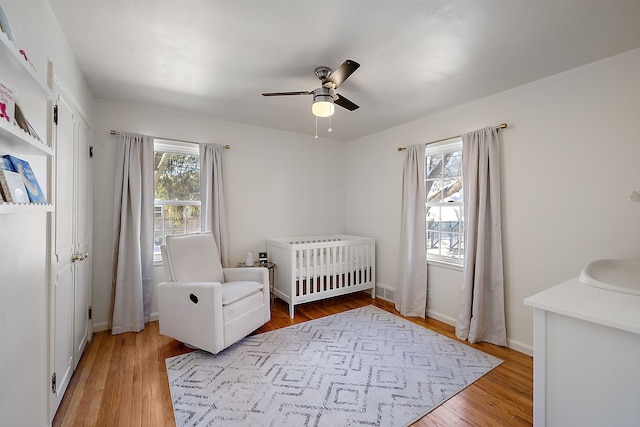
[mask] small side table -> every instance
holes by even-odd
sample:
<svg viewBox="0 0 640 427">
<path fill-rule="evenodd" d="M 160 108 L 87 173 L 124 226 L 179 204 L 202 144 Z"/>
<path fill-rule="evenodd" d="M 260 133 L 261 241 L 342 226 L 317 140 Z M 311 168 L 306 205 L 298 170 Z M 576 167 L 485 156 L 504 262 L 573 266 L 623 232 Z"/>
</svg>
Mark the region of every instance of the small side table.
<svg viewBox="0 0 640 427">
<path fill-rule="evenodd" d="M 275 297 L 274 292 L 274 276 L 275 264 L 271 262 L 267 262 L 265 263 L 254 263 L 251 267 L 264 267 L 268 269 L 269 275 L 269 282 L 270 294 L 271 302 L 273 303 Z M 239 268 L 243 268 L 248 267 L 243 261 L 237 264 Z"/>
</svg>

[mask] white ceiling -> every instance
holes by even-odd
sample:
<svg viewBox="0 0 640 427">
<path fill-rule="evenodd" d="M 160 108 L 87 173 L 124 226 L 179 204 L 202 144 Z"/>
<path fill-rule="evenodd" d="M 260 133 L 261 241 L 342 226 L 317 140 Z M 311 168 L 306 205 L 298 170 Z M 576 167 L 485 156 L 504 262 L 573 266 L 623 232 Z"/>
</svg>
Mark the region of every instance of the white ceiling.
<svg viewBox="0 0 640 427">
<path fill-rule="evenodd" d="M 436 111 L 514 87 L 640 46 L 640 0 L 493 0 L 459 1 L 351 0 L 333 1 L 279 0 L 48 0 L 95 97 L 155 105 L 209 114 L 226 120 L 312 135 L 316 131 L 310 96 L 262 97 L 261 92 L 310 90 L 319 86 L 313 70 L 322 64 L 335 69 L 348 58 L 362 65 L 337 91 L 361 107 L 353 112 L 337 107 L 331 123 L 334 132 L 327 134 L 328 119 L 319 119 L 319 135 L 348 141 L 420 118 Z"/>
</svg>

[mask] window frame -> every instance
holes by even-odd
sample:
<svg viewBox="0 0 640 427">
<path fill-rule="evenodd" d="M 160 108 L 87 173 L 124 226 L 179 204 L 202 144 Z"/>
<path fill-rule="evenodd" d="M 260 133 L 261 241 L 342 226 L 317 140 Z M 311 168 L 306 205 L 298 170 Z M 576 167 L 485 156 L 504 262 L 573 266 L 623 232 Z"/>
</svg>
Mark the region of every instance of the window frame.
<svg viewBox="0 0 640 427">
<path fill-rule="evenodd" d="M 159 151 L 173 153 L 177 154 L 192 155 L 196 156 L 200 159 L 200 154 L 199 145 L 194 143 L 173 140 L 156 138 L 154 140 L 154 154 Z M 160 207 L 169 206 L 201 206 L 201 201 L 186 200 L 170 201 L 157 199 L 154 197 L 154 251 L 154 263 L 161 263 L 162 261 L 161 252 L 155 250 L 155 235 L 157 230 L 155 225 L 156 215 L 156 209 L 159 205 Z M 154 195 L 155 197 L 155 182 L 154 184 Z"/>
<path fill-rule="evenodd" d="M 459 237 L 459 243 L 462 247 L 461 252 L 457 255 L 448 256 L 440 254 L 430 253 L 427 245 L 426 249 L 427 253 L 426 258 L 429 263 L 433 262 L 458 267 L 463 267 L 464 263 L 464 202 L 462 197 L 460 201 L 451 201 L 427 202 L 428 195 L 425 190 L 425 209 L 426 245 L 429 241 L 429 232 L 434 230 L 429 230 L 429 217 L 428 212 L 431 207 L 456 207 L 460 208 L 459 231 L 455 232 L 443 231 L 441 225 L 437 232 L 441 235 L 444 233 L 456 233 Z M 429 144 L 425 147 L 425 157 L 424 161 L 425 173 L 425 189 L 426 191 L 428 178 L 427 171 L 427 158 L 430 157 L 458 151 L 462 152 L 463 150 L 461 137 L 455 137 L 440 142 Z M 444 184 L 445 178 L 443 169 L 440 178 Z M 459 176 L 462 180 L 462 170 Z"/>
</svg>

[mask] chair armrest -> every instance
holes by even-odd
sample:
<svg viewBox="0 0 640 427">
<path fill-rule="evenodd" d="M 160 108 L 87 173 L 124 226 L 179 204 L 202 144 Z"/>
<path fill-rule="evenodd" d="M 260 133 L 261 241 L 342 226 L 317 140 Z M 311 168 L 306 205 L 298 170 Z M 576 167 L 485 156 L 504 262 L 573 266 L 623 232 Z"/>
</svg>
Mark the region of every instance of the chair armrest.
<svg viewBox="0 0 640 427">
<path fill-rule="evenodd" d="M 169 336 L 192 346 L 215 353 L 224 347 L 222 304 L 222 284 L 218 282 L 163 282 L 158 285 L 158 310 L 160 325 L 160 333 Z"/>
<path fill-rule="evenodd" d="M 269 282 L 269 278 L 268 269 L 264 267 L 243 267 L 239 268 L 223 268 L 223 271 L 225 282 L 244 281 L 253 281 L 261 283 L 268 288 Z"/>
</svg>

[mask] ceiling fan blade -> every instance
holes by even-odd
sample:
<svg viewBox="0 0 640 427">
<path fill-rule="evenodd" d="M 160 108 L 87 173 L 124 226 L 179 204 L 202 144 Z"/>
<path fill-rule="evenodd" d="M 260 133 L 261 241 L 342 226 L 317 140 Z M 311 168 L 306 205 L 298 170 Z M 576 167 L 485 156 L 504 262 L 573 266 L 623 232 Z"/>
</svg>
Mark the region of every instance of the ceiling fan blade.
<svg viewBox="0 0 640 427">
<path fill-rule="evenodd" d="M 338 105 L 346 109 L 351 111 L 355 110 L 359 108 L 359 106 L 354 103 L 346 98 L 339 94 L 337 94 L 337 98 L 338 99 L 334 100 L 334 104 Z"/>
<path fill-rule="evenodd" d="M 298 91 L 296 92 L 280 92 L 262 93 L 263 96 L 280 96 L 299 95 L 309 95 L 313 94 L 313 91 Z"/>
<path fill-rule="evenodd" d="M 346 60 L 343 64 L 330 74 L 328 78 L 323 82 L 332 82 L 335 86 L 337 88 L 354 72 L 360 67 L 360 64 L 352 60 Z"/>
</svg>

